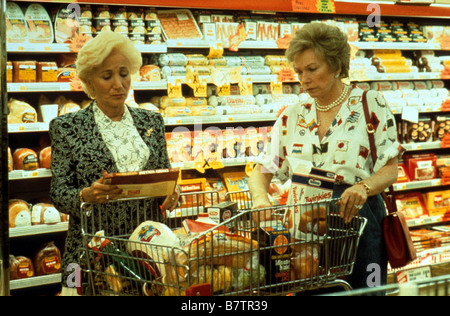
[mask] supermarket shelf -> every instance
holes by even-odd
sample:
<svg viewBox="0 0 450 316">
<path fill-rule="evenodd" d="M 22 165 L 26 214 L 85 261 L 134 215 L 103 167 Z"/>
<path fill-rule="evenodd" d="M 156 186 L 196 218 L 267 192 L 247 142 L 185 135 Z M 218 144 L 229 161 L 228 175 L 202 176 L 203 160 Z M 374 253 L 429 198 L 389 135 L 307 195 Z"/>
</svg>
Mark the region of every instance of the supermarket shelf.
<svg viewBox="0 0 450 316">
<path fill-rule="evenodd" d="M 49 129 L 49 123 L 39 122 L 37 123 L 30 123 L 12 124 L 8 124 L 8 133 L 20 133 L 37 132 L 48 131 Z"/>
<path fill-rule="evenodd" d="M 254 161 L 254 158 L 253 158 L 241 157 L 243 158 L 226 159 L 222 159 L 223 166 L 226 168 L 229 167 L 233 167 L 244 166 L 248 163 Z M 191 161 L 187 162 L 172 163 L 172 167 L 175 168 L 179 168 L 183 170 L 194 170 L 196 169 L 195 164 L 195 162 Z"/>
<path fill-rule="evenodd" d="M 38 225 L 26 227 L 9 228 L 9 234 L 10 238 L 15 238 L 19 237 L 32 236 L 46 234 L 62 232 L 66 232 L 69 226 L 68 222 L 61 222 L 63 223 L 52 224 Z"/>
<path fill-rule="evenodd" d="M 276 121 L 278 115 L 274 113 L 257 113 L 249 115 L 248 114 L 230 115 L 217 115 L 198 117 L 200 116 L 187 117 L 183 117 L 165 118 L 165 122 L 166 126 L 188 125 L 207 124 L 233 123 L 237 123 L 246 122 L 246 123 L 267 121 L 270 122 Z"/>
<path fill-rule="evenodd" d="M 10 289 L 13 290 L 23 289 L 27 288 L 47 285 L 60 283 L 62 280 L 62 273 L 57 273 L 59 274 L 55 274 L 44 276 L 33 277 L 24 279 L 14 280 L 10 281 Z"/>
<path fill-rule="evenodd" d="M 423 72 L 421 73 L 368 73 L 366 78 L 351 78 L 352 81 L 357 81 L 361 82 L 370 81 L 389 81 L 394 80 L 398 81 L 407 80 L 432 80 L 441 79 L 441 72 Z"/>
<path fill-rule="evenodd" d="M 70 53 L 72 52 L 68 44 L 52 43 L 54 44 L 33 44 L 25 43 L 21 44 L 11 43 L 7 43 L 7 52 L 10 53 Z M 159 45 L 140 45 L 135 45 L 138 50 L 143 53 L 167 53 L 167 45 L 163 44 Z"/>
<path fill-rule="evenodd" d="M 402 144 L 402 148 L 403 147 L 408 151 L 417 151 L 424 150 L 441 149 L 442 147 L 442 143 L 439 141 L 435 141 L 437 142 L 412 143 L 406 144 Z"/>
<path fill-rule="evenodd" d="M 14 170 L 10 172 L 9 173 L 9 180 L 22 180 L 33 179 L 44 178 L 48 178 L 52 176 L 51 170 L 49 169 L 40 169 L 28 171 L 26 170 Z"/>
<path fill-rule="evenodd" d="M 448 223 L 448 221 L 444 221 L 442 215 L 440 216 L 429 216 L 415 219 L 407 220 L 407 223 L 408 227 L 412 228 L 416 228 L 435 224 L 444 224 Z"/>
<path fill-rule="evenodd" d="M 231 10 L 262 11 L 288 12 L 311 13 L 318 13 L 317 7 L 307 5 L 308 9 L 298 9 L 293 6 L 301 6 L 305 1 L 280 0 L 276 1 L 270 0 L 249 1 L 235 0 L 222 1 L 216 0 L 211 0 L 207 1 L 201 0 L 128 0 L 126 5 L 134 5 L 158 7 L 190 8 Z M 445 7 L 404 4 L 385 4 L 378 2 L 381 11 L 384 16 L 426 17 L 435 18 L 450 18 L 450 7 Z M 353 1 L 347 1 L 335 1 L 334 5 L 336 14 L 347 15 L 360 15 L 367 16 L 371 11 L 367 9 L 370 2 L 365 2 L 357 3 Z M 81 0 L 77 3 L 106 4 L 118 4 L 123 5 L 123 3 L 116 0 Z M 56 2 L 65 3 L 74 2 L 71 0 L 41 0 L 40 2 Z M 33 0 L 18 0 L 24 2 L 33 2 Z"/>
<path fill-rule="evenodd" d="M 404 183 L 396 183 L 392 186 L 394 187 L 394 191 L 398 192 L 399 191 L 404 191 L 420 189 L 434 187 L 438 187 L 442 186 L 442 182 L 441 179 L 430 179 L 432 180 L 416 181 Z"/>
<path fill-rule="evenodd" d="M 33 82 L 31 83 L 8 83 L 7 86 L 8 92 L 65 92 L 72 91 L 70 82 Z"/>
<path fill-rule="evenodd" d="M 426 113 L 443 112 L 443 106 L 441 105 L 434 105 L 430 106 L 423 106 L 417 107 L 419 113 Z M 402 114 L 403 108 L 401 107 L 391 107 L 393 114 Z"/>
<path fill-rule="evenodd" d="M 167 53 L 169 48 L 199 48 L 197 49 L 209 48 L 218 41 L 198 40 L 168 40 L 166 43 L 158 45 L 152 45 L 148 44 L 144 45 L 135 45 L 138 50 L 143 53 Z M 407 43 L 361 42 L 351 42 L 349 43 L 357 47 L 361 50 L 380 50 L 385 49 L 408 50 L 441 50 L 441 46 L 440 43 Z M 32 44 L 26 43 L 20 44 L 10 43 L 6 45 L 8 53 L 70 53 L 71 51 L 68 44 L 60 44 L 56 43 L 50 44 Z M 243 42 L 239 45 L 239 49 L 278 49 L 277 41 L 253 41 L 249 40 Z M 222 44 L 225 49 L 229 48 L 229 44 L 228 41 L 223 41 Z"/>
</svg>

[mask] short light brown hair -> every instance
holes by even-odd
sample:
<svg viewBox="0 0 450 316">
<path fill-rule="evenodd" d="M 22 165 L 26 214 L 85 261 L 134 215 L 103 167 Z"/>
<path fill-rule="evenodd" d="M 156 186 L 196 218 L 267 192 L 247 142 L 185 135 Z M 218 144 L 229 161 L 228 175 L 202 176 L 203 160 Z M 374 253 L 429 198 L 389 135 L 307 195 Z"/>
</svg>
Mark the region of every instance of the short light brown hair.
<svg viewBox="0 0 450 316">
<path fill-rule="evenodd" d="M 289 61 L 293 62 L 297 54 L 303 52 L 308 49 L 314 49 L 315 53 L 323 57 L 328 63 L 332 72 L 340 72 L 340 78 L 348 78 L 349 74 L 351 50 L 350 46 L 348 42 L 348 38 L 338 27 L 326 24 L 325 23 L 313 22 L 306 25 L 296 32 L 286 52 L 286 56 Z"/>
<path fill-rule="evenodd" d="M 77 62 L 76 61 L 77 74 L 81 81 L 83 89 L 91 99 L 96 99 L 92 88 L 87 84 L 93 77 L 94 72 L 97 67 L 101 65 L 104 61 L 113 51 L 121 53 L 127 57 L 130 63 L 130 73 L 133 74 L 137 73 L 142 65 L 142 55 L 130 39 L 120 34 L 110 31 L 102 31 L 99 35 L 87 42 L 78 53 Z"/>
</svg>

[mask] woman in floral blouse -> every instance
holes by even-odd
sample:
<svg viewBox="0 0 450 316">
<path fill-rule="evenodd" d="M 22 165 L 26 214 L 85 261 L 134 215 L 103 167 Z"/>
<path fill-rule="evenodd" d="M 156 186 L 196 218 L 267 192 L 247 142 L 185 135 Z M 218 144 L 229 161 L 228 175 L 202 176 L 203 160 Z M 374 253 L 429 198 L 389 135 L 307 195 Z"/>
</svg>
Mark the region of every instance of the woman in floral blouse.
<svg viewBox="0 0 450 316">
<path fill-rule="evenodd" d="M 341 215 L 347 222 L 359 214 L 368 219 L 368 224 L 361 239 L 353 275 L 347 280 L 355 288 L 367 287 L 370 276 L 372 264 L 378 264 L 381 269 L 381 284 L 386 283 L 387 273 L 387 259 L 382 230 L 382 221 L 387 213 L 382 199 L 379 194 L 396 181 L 398 172 L 397 163 L 402 150 L 397 138 L 395 119 L 387 103 L 380 93 L 373 91 L 367 92 L 367 99 L 370 112 L 377 123 L 375 127 L 375 137 L 378 159 L 374 166 L 371 158 L 369 141 L 362 101 L 363 91 L 355 86 L 347 86 L 341 80 L 349 77 L 350 54 L 351 50 L 345 35 L 339 28 L 321 23 L 312 23 L 305 26 L 295 34 L 286 55 L 293 64 L 303 87 L 310 97 L 305 103 L 289 107 L 281 114 L 275 125 L 266 151 L 261 155 L 249 182 L 250 189 L 255 209 L 271 206 L 267 194 L 270 183 L 274 176 L 285 182 L 292 178 L 293 172 L 288 161 L 301 161 L 313 167 L 334 172 L 337 177 L 333 195 L 341 198 L 339 209 Z"/>
<path fill-rule="evenodd" d="M 104 226 L 108 231 L 104 234 L 113 236 L 118 234 L 117 229 L 131 234 L 139 220 L 158 220 L 160 211 L 175 209 L 179 196 L 179 189 L 164 200 L 154 199 L 148 202 L 145 214 L 141 214 L 142 218 L 133 217 L 135 202 L 116 202 L 107 206 L 106 203 L 121 193 L 116 186 L 104 184 L 103 179 L 104 172 L 126 172 L 170 168 L 170 163 L 166 147 L 164 121 L 159 113 L 130 107 L 125 104 L 131 84 L 131 76 L 139 70 L 142 64 L 142 56 L 129 39 L 113 32 L 102 32 L 94 39 L 89 41 L 79 52 L 77 60 L 77 72 L 85 91 L 93 101 L 88 107 L 77 112 L 64 115 L 53 120 L 50 124 L 50 134 L 52 145 L 52 168 L 51 198 L 56 207 L 62 212 L 71 215 L 63 260 L 63 295 L 74 295 L 74 290 L 67 287 L 66 281 L 72 271 L 65 270 L 69 264 L 79 262 L 79 250 L 82 245 L 80 214 L 80 206 L 82 202 L 95 203 L 104 211 L 114 215 L 116 222 L 105 222 Z"/>
</svg>

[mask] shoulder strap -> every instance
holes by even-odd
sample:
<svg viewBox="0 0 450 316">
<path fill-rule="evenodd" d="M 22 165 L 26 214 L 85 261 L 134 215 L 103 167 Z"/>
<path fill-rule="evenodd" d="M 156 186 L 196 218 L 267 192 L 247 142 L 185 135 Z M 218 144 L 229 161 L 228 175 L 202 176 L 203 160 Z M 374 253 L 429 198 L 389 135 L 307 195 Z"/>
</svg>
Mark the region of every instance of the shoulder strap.
<svg viewBox="0 0 450 316">
<path fill-rule="evenodd" d="M 372 122 L 367 100 L 367 95 L 368 91 L 364 91 L 362 98 L 363 107 L 366 121 L 367 127 L 366 127 L 369 138 L 370 144 L 370 149 L 374 165 L 375 165 L 378 157 L 376 149 L 374 134 L 375 132 Z M 387 209 L 390 214 L 397 212 L 397 207 L 395 199 L 394 191 L 393 186 L 389 186 L 389 193 L 384 192 L 381 194 L 385 202 Z"/>
</svg>

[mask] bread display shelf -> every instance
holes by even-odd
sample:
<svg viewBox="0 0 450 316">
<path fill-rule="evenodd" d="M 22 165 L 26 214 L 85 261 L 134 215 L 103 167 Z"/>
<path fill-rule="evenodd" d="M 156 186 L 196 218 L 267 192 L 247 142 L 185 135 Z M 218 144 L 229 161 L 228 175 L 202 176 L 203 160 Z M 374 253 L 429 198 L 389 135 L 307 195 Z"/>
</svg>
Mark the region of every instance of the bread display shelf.
<svg viewBox="0 0 450 316">
<path fill-rule="evenodd" d="M 246 122 L 246 123 L 267 121 L 269 122 L 276 121 L 277 117 L 277 113 L 258 113 L 249 115 L 248 114 L 226 115 L 219 115 L 203 116 L 181 117 L 165 118 L 165 125 L 169 126 L 186 125 L 207 124 L 230 123 L 241 123 Z"/>
<path fill-rule="evenodd" d="M 432 142 L 414 143 L 402 144 L 402 148 L 403 146 L 407 151 L 411 151 L 426 150 L 441 149 L 442 147 L 442 143 L 439 141 L 434 141 L 436 142 Z"/>
<path fill-rule="evenodd" d="M 443 111 L 443 106 L 441 105 L 435 105 L 433 106 L 423 106 L 417 107 L 417 109 L 419 112 L 420 113 L 428 113 L 441 112 L 445 112 L 447 111 Z M 402 114 L 403 108 L 401 107 L 391 107 L 393 114 Z"/>
<path fill-rule="evenodd" d="M 168 40 L 165 44 L 155 45 L 145 44 L 147 45 L 135 45 L 141 53 L 167 53 L 168 48 L 208 48 L 217 42 L 215 41 L 199 40 Z M 385 49 L 408 50 L 441 50 L 441 45 L 438 43 L 394 43 L 372 42 L 352 42 L 351 44 L 362 50 L 376 50 Z M 17 44 L 9 43 L 6 50 L 10 53 L 67 53 L 71 52 L 68 44 Z M 239 45 L 239 49 L 278 49 L 279 47 L 275 41 L 245 41 Z M 223 44 L 224 48 L 229 48 L 229 44 L 225 42 Z"/>
<path fill-rule="evenodd" d="M 68 229 L 68 222 L 61 222 L 63 223 L 37 225 L 25 227 L 18 227 L 9 229 L 9 234 L 10 238 L 15 238 L 19 237 L 32 236 L 46 234 L 62 232 L 66 232 Z"/>
<path fill-rule="evenodd" d="M 10 172 L 9 173 L 9 180 L 17 180 L 32 179 L 43 178 L 47 178 L 52 176 L 51 170 L 49 169 L 39 169 L 35 170 L 14 170 Z"/>
<path fill-rule="evenodd" d="M 36 82 L 34 83 L 8 83 L 7 86 L 8 92 L 12 93 L 45 92 L 59 92 L 82 91 L 80 90 L 73 90 L 70 82 L 54 82 L 44 83 Z M 352 81 L 366 82 L 367 81 L 388 81 L 417 80 L 432 80 L 441 79 L 441 73 L 413 73 L 373 73 L 364 78 L 351 78 Z M 145 81 L 136 81 L 132 83 L 133 89 L 138 91 L 153 90 L 167 90 L 168 86 L 167 80 L 155 81 L 157 82 Z M 269 83 L 278 79 L 278 75 L 255 75 L 245 76 L 245 75 L 241 77 L 245 80 L 248 78 L 254 83 Z M 185 76 L 172 76 L 170 80 L 181 80 L 184 85 L 186 81 Z M 211 76 L 198 76 L 202 79 L 206 79 L 208 84 L 212 83 Z M 293 83 L 298 81 L 289 81 Z"/>
<path fill-rule="evenodd" d="M 37 123 L 32 123 L 12 124 L 8 124 L 8 133 L 20 133 L 35 132 L 48 131 L 49 129 L 49 123 L 39 122 Z"/>
<path fill-rule="evenodd" d="M 422 218 L 407 220 L 407 226 L 411 228 L 437 224 L 445 223 L 448 222 L 444 220 L 443 217 L 444 216 L 431 216 Z"/>
<path fill-rule="evenodd" d="M 68 44 L 60 44 L 56 43 L 50 44 L 32 44 L 26 43 L 22 44 L 8 43 L 7 46 L 7 51 L 10 53 L 68 53 L 72 52 Z M 145 45 L 135 45 L 137 49 L 143 53 L 167 53 L 167 45 L 162 44 L 160 45 L 153 45 L 147 44 Z"/>
<path fill-rule="evenodd" d="M 442 180 L 440 179 L 433 179 L 429 180 L 417 181 L 402 183 L 396 183 L 393 185 L 394 189 L 396 192 L 401 191 L 414 190 L 426 188 L 438 187 L 442 186 Z"/>
<path fill-rule="evenodd" d="M 62 279 L 62 273 L 57 273 L 59 274 L 55 274 L 44 276 L 33 277 L 24 279 L 14 280 L 10 281 L 10 289 L 12 290 L 25 289 L 27 288 L 40 286 L 60 283 Z"/>
</svg>

